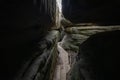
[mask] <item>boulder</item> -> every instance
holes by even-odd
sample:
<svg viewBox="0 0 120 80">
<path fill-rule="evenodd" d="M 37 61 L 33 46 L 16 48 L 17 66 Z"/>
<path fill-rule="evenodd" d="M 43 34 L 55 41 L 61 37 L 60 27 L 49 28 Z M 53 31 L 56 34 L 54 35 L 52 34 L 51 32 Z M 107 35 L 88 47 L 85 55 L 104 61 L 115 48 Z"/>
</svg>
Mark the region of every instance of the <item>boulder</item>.
<svg viewBox="0 0 120 80">
<path fill-rule="evenodd" d="M 71 80 L 112 80 L 119 79 L 119 75 L 118 77 L 120 71 L 119 67 L 120 63 L 119 64 L 120 58 L 119 60 L 120 54 L 119 55 L 120 51 L 120 31 L 118 30 L 114 31 L 110 31 L 94 34 L 96 35 L 93 35 L 85 41 L 80 45 L 79 46 L 79 54 L 77 56 L 77 63 L 75 64 L 71 74 Z"/>
</svg>

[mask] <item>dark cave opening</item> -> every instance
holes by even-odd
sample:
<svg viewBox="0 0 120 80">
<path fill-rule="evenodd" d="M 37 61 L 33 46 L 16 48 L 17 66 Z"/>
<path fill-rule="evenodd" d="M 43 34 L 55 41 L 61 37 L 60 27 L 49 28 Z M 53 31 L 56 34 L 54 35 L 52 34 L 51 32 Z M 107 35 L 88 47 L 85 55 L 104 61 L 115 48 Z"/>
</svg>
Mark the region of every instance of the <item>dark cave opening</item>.
<svg viewBox="0 0 120 80">
<path fill-rule="evenodd" d="M 120 6 L 120 1 L 118 0 L 111 1 L 107 0 L 91 0 L 93 1 L 87 0 L 75 0 L 77 1 L 69 0 L 63 0 L 62 2 L 63 8 L 63 12 L 64 16 L 72 22 L 77 23 L 95 23 L 99 25 L 119 25 L 120 23 L 120 14 L 119 16 L 120 12 L 119 10 Z"/>
</svg>

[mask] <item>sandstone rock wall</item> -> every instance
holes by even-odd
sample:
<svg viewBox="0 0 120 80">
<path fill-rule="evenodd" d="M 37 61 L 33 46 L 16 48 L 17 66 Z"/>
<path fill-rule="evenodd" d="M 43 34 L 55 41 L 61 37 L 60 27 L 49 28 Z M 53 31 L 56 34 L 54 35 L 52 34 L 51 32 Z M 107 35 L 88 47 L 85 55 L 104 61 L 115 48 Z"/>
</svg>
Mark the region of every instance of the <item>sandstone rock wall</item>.
<svg viewBox="0 0 120 80">
<path fill-rule="evenodd" d="M 45 38 L 41 41 L 38 44 L 34 53 L 31 57 L 32 58 L 28 60 L 24 65 L 18 74 L 15 80 L 52 80 L 53 78 L 53 76 L 57 60 L 58 56 L 57 45 L 58 40 L 59 42 L 60 35 L 59 31 L 53 30 L 54 31 L 49 31 Z"/>
<path fill-rule="evenodd" d="M 13 78 L 17 79 L 18 80 L 39 80 L 37 79 L 46 80 L 51 80 L 52 78 L 52 74 L 53 74 L 57 56 L 56 44 L 58 40 L 59 36 L 59 32 L 57 31 L 48 32 L 48 30 L 56 24 L 56 0 L 10 0 L 1 0 L 0 3 L 0 7 L 1 11 L 0 16 L 0 38 L 1 36 L 0 43 L 0 61 L 1 65 L 0 70 L 1 75 L 0 80 L 13 80 Z"/>
</svg>

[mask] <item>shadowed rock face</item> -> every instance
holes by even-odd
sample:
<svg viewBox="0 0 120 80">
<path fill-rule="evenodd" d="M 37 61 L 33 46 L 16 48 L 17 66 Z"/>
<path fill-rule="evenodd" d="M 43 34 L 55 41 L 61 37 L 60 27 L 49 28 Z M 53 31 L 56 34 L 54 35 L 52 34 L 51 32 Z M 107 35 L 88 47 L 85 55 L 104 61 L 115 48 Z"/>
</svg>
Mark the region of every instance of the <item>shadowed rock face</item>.
<svg viewBox="0 0 120 80">
<path fill-rule="evenodd" d="M 63 13 L 66 18 L 75 23 L 81 23 L 79 22 L 84 23 L 89 22 L 96 23 L 100 25 L 108 25 L 113 24 L 111 25 L 119 24 L 120 22 L 120 17 L 119 13 L 120 15 L 119 7 L 120 9 L 120 4 L 119 0 L 109 1 L 111 0 L 63 0 Z"/>
<path fill-rule="evenodd" d="M 36 49 L 36 44 L 40 41 L 41 41 L 43 37 L 47 34 L 48 29 L 52 26 L 53 26 L 54 22 L 55 15 L 56 1 L 54 0 L 16 0 L 1 0 L 0 3 L 0 10 L 1 8 L 0 17 L 1 17 L 0 20 L 0 56 L 0 64 L 1 62 L 0 71 L 0 80 L 11 80 L 16 74 L 23 64 L 33 56 L 37 50 Z"/>
<path fill-rule="evenodd" d="M 75 77 L 74 73 L 75 71 L 73 71 L 73 73 L 72 80 L 80 80 L 78 79 L 83 80 L 112 80 L 119 79 L 119 75 L 120 69 L 119 70 L 120 64 L 120 35 L 120 31 L 118 30 L 119 31 L 114 31 L 99 33 L 94 35 L 87 39 L 84 43 L 80 45 L 80 48 L 78 56 L 79 58 L 77 64 L 78 65 L 75 65 L 76 70 L 78 70 L 78 72 L 77 74 Z M 79 76 L 81 77 L 77 78 L 78 76 L 77 75 L 81 75 Z M 80 79 L 81 78 L 83 79 Z"/>
<path fill-rule="evenodd" d="M 34 41 L 32 40 L 37 40 L 41 38 L 45 34 L 48 29 L 49 28 L 53 25 L 53 21 L 52 18 L 54 18 L 55 10 L 54 12 L 55 4 L 55 0 L 50 1 L 54 3 L 52 6 L 52 3 L 43 2 L 43 0 L 35 0 L 31 1 L 25 0 L 12 0 L 10 1 L 6 0 L 2 0 L 0 4 L 1 11 L 0 15 L 1 19 L 0 24 L 0 30 L 2 38 L 0 39 L 2 39 L 0 43 L 2 48 L 7 46 L 11 47 L 11 46 L 24 44 L 30 42 Z M 51 8 L 48 8 L 49 7 Z"/>
</svg>

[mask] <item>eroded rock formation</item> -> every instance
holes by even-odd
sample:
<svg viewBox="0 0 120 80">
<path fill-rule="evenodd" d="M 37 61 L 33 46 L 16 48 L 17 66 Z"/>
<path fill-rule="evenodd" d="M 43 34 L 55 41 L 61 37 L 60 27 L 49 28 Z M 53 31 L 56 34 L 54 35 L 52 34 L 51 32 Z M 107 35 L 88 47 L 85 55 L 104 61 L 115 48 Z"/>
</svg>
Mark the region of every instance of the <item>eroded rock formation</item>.
<svg viewBox="0 0 120 80">
<path fill-rule="evenodd" d="M 92 36 L 88 39 L 82 44 L 81 43 L 80 48 L 78 56 L 79 57 L 78 61 L 74 67 L 74 71 L 73 69 L 71 80 L 108 80 L 106 79 L 112 80 L 119 79 L 119 69 L 120 71 L 119 67 L 120 63 L 119 64 L 120 50 L 119 52 L 120 46 L 119 48 L 120 44 L 120 41 L 119 43 L 120 37 L 120 31 L 118 30 L 116 31 L 110 31 L 96 34 Z"/>
<path fill-rule="evenodd" d="M 0 33 L 1 37 L 0 42 L 0 61 L 1 65 L 0 70 L 1 75 L 0 80 L 14 80 L 12 79 L 21 80 L 46 80 L 52 80 L 52 74 L 54 71 L 57 55 L 56 45 L 58 40 L 59 40 L 59 31 L 50 31 L 51 29 L 55 24 L 56 27 L 56 0 L 30 0 L 32 1 L 26 0 L 10 0 L 12 1 L 6 0 L 1 0 L 0 3 L 1 12 L 0 15 Z"/>
<path fill-rule="evenodd" d="M 120 15 L 119 7 L 120 9 L 120 4 L 118 0 L 111 1 L 105 0 L 63 0 L 63 14 L 59 9 L 58 5 L 55 0 L 34 0 L 30 1 L 26 0 L 10 0 L 12 1 L 5 0 L 1 0 L 0 3 L 1 12 L 0 15 L 0 33 L 1 37 L 0 42 L 0 64 L 1 62 L 0 71 L 0 80 L 53 80 L 54 73 L 56 68 L 57 61 L 59 57 L 64 61 L 63 64 L 57 65 L 57 69 L 61 67 L 59 66 L 63 66 L 61 70 L 62 77 L 59 76 L 58 79 L 82 80 L 83 79 L 88 80 L 92 79 L 93 80 L 103 80 L 107 78 L 112 79 L 111 77 L 108 78 L 109 75 L 117 78 L 117 74 L 115 75 L 117 69 L 116 64 L 119 59 L 119 55 L 117 54 L 117 50 L 119 53 L 119 47 L 116 47 L 116 45 L 119 46 L 119 37 L 120 31 L 107 32 L 105 31 L 120 30 L 120 26 L 116 24 L 120 23 Z M 98 69 L 101 69 L 100 74 L 96 72 L 97 74 L 92 73 L 96 71 L 100 72 Z M 57 46 L 57 43 L 62 40 L 62 44 Z M 111 26 L 109 24 L 114 24 L 117 26 Z M 80 22 L 90 22 L 86 24 Z M 94 66 L 94 62 L 99 64 Z M 99 25 L 109 25 L 109 26 L 101 26 Z M 105 58 L 100 61 L 98 60 L 102 58 Z M 96 70 L 91 71 L 94 67 Z M 106 69 L 102 72 L 102 68 Z M 81 23 L 79 24 L 74 24 L 72 23 Z M 101 73 L 105 71 L 104 75 Z M 99 33 L 103 31 L 105 33 Z M 95 59 L 94 59 L 93 55 L 95 55 Z M 87 56 L 88 60 L 85 60 Z M 115 63 L 111 61 L 117 61 Z M 101 68 L 97 67 L 101 65 Z M 105 68 L 107 65 L 108 69 Z M 96 56 L 97 58 L 98 62 L 96 60 Z M 59 47 L 58 49 L 57 51 L 57 47 Z M 79 54 L 77 54 L 79 50 Z M 104 55 L 105 57 L 101 56 Z M 102 64 L 105 63 L 105 67 L 104 64 Z"/>
</svg>

